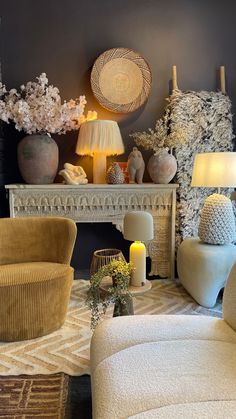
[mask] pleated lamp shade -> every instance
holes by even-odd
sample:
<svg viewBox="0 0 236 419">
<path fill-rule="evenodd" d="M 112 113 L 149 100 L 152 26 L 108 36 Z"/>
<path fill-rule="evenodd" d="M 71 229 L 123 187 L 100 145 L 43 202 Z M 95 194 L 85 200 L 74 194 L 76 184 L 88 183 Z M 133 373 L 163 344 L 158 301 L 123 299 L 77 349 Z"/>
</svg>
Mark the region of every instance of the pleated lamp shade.
<svg viewBox="0 0 236 419">
<path fill-rule="evenodd" d="M 115 121 L 107 120 L 91 120 L 93 121 L 88 121 L 82 124 L 80 128 L 76 149 L 76 153 L 80 155 L 88 155 L 93 157 L 93 183 L 106 183 L 106 156 L 117 155 L 124 153 L 124 145 L 118 125 Z"/>
</svg>

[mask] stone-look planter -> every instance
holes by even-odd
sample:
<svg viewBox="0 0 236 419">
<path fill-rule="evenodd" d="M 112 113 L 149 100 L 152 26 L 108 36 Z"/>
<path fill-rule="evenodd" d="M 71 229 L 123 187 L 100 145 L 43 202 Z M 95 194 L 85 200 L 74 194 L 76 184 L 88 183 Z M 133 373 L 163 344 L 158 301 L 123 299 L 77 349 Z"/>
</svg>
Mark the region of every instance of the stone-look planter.
<svg viewBox="0 0 236 419">
<path fill-rule="evenodd" d="M 33 134 L 25 137 L 19 142 L 17 151 L 18 157 L 18 164 L 20 172 L 25 182 L 29 184 L 48 184 L 53 183 L 55 177 L 57 173 L 58 168 L 59 154 L 58 147 L 55 141 L 49 136 L 45 134 Z"/>
<path fill-rule="evenodd" d="M 175 157 L 167 151 L 168 150 L 163 149 L 153 155 L 149 160 L 147 167 L 149 174 L 151 178 L 154 183 L 163 184 L 168 184 L 173 178 L 177 170 L 177 163 Z"/>
</svg>

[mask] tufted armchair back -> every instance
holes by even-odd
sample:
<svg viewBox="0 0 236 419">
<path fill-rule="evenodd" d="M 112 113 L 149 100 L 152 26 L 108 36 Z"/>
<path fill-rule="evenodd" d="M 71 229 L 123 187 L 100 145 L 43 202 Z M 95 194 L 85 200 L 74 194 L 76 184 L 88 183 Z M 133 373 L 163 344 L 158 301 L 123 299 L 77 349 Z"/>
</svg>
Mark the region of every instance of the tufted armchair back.
<svg viewBox="0 0 236 419">
<path fill-rule="evenodd" d="M 77 231 L 76 224 L 72 220 L 60 217 L 26 217 L 24 218 L 4 218 L 0 219 L 0 265 L 7 264 L 29 262 L 52 262 L 66 264 L 70 264 Z"/>
</svg>

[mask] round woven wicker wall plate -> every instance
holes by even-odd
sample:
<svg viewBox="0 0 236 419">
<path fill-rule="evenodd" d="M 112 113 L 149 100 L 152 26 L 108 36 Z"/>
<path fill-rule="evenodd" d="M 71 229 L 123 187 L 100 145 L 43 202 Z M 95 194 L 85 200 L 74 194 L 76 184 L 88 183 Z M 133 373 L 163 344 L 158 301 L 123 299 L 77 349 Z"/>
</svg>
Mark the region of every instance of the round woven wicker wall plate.
<svg viewBox="0 0 236 419">
<path fill-rule="evenodd" d="M 116 112 L 125 113 L 132 112 L 140 107 L 147 99 L 150 92 L 152 78 L 150 69 L 146 61 L 136 52 L 130 49 L 124 48 L 113 48 L 102 53 L 95 62 L 91 74 L 91 85 L 93 93 L 100 104 L 107 109 Z"/>
</svg>

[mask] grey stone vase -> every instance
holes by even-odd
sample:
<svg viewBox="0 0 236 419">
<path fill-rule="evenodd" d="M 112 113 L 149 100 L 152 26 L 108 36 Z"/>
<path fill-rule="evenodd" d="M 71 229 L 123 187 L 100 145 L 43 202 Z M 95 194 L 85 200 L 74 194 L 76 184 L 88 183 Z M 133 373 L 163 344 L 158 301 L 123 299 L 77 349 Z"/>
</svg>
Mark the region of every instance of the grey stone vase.
<svg viewBox="0 0 236 419">
<path fill-rule="evenodd" d="M 147 169 L 151 178 L 154 183 L 163 184 L 168 184 L 173 178 L 174 177 L 177 170 L 177 162 L 174 156 L 167 151 L 166 149 L 163 149 L 153 155 L 149 160 L 147 167 Z"/>
<path fill-rule="evenodd" d="M 31 134 L 33 135 L 28 135 L 21 140 L 18 145 L 17 153 L 19 170 L 25 182 L 29 184 L 49 184 L 53 182 L 57 173 L 58 168 L 59 154 L 58 147 L 56 143 L 51 137 L 46 134 Z"/>
</svg>

